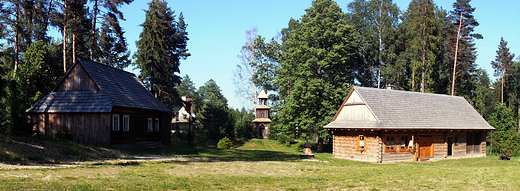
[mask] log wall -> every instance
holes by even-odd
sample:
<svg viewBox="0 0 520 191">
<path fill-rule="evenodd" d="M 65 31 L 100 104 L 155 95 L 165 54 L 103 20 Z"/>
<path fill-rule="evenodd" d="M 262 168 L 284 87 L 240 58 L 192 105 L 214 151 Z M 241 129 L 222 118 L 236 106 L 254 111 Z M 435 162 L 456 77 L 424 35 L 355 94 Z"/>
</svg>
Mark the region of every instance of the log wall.
<svg viewBox="0 0 520 191">
<path fill-rule="evenodd" d="M 448 157 L 448 138 L 452 137 L 454 142 L 452 146 L 453 157 L 476 156 L 486 156 L 486 141 L 487 131 L 467 130 L 432 130 L 416 132 L 394 130 L 385 132 L 374 132 L 358 130 L 345 130 L 337 129 L 333 131 L 333 157 L 362 161 L 377 162 L 413 161 L 413 154 L 409 151 L 401 151 L 398 141 L 395 142 L 396 150 L 394 151 L 385 151 L 386 145 L 384 138 L 387 136 L 399 136 L 414 135 L 416 144 L 421 139 L 420 135 L 430 135 L 433 140 L 433 158 L 444 158 Z M 481 132 L 481 140 L 479 146 L 481 151 L 470 154 L 466 153 L 467 148 L 466 137 L 468 133 L 478 133 Z M 366 137 L 367 145 L 366 151 L 358 151 L 356 148 L 358 135 L 363 135 Z"/>
<path fill-rule="evenodd" d="M 28 114 L 29 122 L 34 123 L 33 130 L 37 131 L 45 135 L 52 137 L 56 137 L 56 135 L 60 129 L 67 129 L 75 141 L 85 144 L 100 146 L 107 146 L 110 142 L 110 132 L 108 131 L 110 128 L 110 115 L 107 113 L 98 113 L 94 114 L 88 113 L 79 113 L 75 114 L 65 113 L 48 113 L 40 114 L 38 113 Z"/>
<path fill-rule="evenodd" d="M 338 158 L 342 158 L 360 161 L 375 162 L 381 162 L 377 159 L 381 159 L 381 140 L 379 136 L 378 132 L 350 132 L 338 130 L 339 131 L 334 131 L 333 142 L 333 156 Z M 357 142 L 358 135 L 364 135 L 366 143 L 366 151 L 358 151 L 356 146 Z"/>
</svg>

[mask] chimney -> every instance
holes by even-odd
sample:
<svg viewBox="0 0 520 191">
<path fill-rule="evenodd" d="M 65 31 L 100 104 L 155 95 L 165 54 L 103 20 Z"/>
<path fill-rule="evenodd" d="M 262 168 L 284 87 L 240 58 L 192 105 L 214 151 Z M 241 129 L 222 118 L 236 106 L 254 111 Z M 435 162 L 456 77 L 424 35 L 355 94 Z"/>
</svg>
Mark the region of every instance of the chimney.
<svg viewBox="0 0 520 191">
<path fill-rule="evenodd" d="M 385 89 L 392 90 L 393 90 L 393 86 L 391 85 L 387 85 L 387 88 Z"/>
</svg>

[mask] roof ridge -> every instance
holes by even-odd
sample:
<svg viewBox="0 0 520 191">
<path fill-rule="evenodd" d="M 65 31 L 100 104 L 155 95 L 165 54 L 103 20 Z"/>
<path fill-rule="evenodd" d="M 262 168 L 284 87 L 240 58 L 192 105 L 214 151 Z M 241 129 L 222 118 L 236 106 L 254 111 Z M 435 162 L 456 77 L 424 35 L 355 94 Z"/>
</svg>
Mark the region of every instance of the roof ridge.
<svg viewBox="0 0 520 191">
<path fill-rule="evenodd" d="M 82 58 L 78 58 L 77 60 L 81 61 L 79 62 L 87 61 L 85 62 L 90 62 L 94 64 L 98 64 L 98 65 L 106 67 L 117 70 L 130 74 L 136 77 L 137 77 L 134 73 L 126 71 L 122 69 L 117 68 L 107 65 L 103 64 L 90 60 Z"/>
<path fill-rule="evenodd" d="M 461 98 L 465 99 L 463 97 L 454 95 L 455 96 L 444 94 L 434 93 L 422 92 L 418 92 L 402 90 L 386 89 L 375 88 L 371 87 L 367 87 L 355 86 L 354 88 L 368 89 L 378 91 L 383 91 L 394 92 L 401 93 L 414 94 L 418 94 L 432 96 L 443 96 L 457 98 Z"/>
</svg>

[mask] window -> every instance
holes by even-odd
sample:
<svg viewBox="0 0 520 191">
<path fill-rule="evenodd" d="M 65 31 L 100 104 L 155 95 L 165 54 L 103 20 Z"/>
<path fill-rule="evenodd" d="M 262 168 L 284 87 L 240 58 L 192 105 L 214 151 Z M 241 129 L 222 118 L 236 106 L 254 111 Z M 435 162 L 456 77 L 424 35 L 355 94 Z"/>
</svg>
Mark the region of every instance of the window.
<svg viewBox="0 0 520 191">
<path fill-rule="evenodd" d="M 261 117 L 263 118 L 264 117 L 264 113 L 261 113 Z"/>
<path fill-rule="evenodd" d="M 129 131 L 129 115 L 123 115 L 123 131 Z"/>
<path fill-rule="evenodd" d="M 359 135 L 357 141 L 357 150 L 360 151 L 365 151 L 366 149 L 366 143 L 365 136 L 363 135 Z"/>
<path fill-rule="evenodd" d="M 155 131 L 159 131 L 159 126 L 160 128 L 159 123 L 159 118 L 155 118 Z"/>
<path fill-rule="evenodd" d="M 152 118 L 148 118 L 148 132 L 152 132 L 153 130 L 153 122 Z"/>
<path fill-rule="evenodd" d="M 396 150 L 395 141 L 395 137 L 393 136 L 386 136 L 386 147 L 385 152 L 395 152 Z"/>
<path fill-rule="evenodd" d="M 112 121 L 113 119 L 112 124 L 112 130 L 115 131 L 119 131 L 120 128 L 119 123 L 119 114 L 113 114 Z"/>
<path fill-rule="evenodd" d="M 411 140 L 410 137 L 412 136 L 407 135 L 404 135 L 400 136 L 400 147 L 399 151 L 409 151 L 409 146 L 411 145 L 409 145 Z"/>
</svg>

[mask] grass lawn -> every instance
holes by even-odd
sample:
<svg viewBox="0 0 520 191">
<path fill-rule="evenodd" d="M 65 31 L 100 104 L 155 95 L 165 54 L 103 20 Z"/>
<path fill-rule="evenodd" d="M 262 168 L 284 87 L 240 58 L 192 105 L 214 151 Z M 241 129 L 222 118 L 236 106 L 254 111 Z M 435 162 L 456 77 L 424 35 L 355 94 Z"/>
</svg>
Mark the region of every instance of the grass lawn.
<svg viewBox="0 0 520 191">
<path fill-rule="evenodd" d="M 520 163 L 516 157 L 509 161 L 499 161 L 496 156 L 427 162 L 380 164 L 365 163 L 332 158 L 330 154 L 316 154 L 318 161 L 308 161 L 299 159 L 298 143 L 288 147 L 280 145 L 273 141 L 253 139 L 237 145 L 234 149 L 226 150 L 203 148 L 168 147 L 151 151 L 147 153 L 168 156 L 184 156 L 183 160 L 158 161 L 106 164 L 94 163 L 68 168 L 12 169 L 0 169 L 0 190 L 25 190 L 29 189 L 48 190 L 202 190 L 326 190 L 457 190 L 520 190 Z M 209 160 L 191 160 L 202 157 Z M 133 154 L 145 154 L 141 151 Z"/>
</svg>

